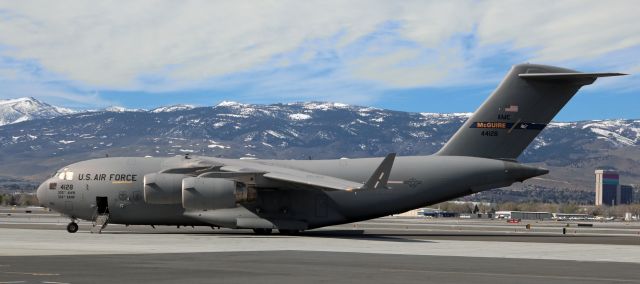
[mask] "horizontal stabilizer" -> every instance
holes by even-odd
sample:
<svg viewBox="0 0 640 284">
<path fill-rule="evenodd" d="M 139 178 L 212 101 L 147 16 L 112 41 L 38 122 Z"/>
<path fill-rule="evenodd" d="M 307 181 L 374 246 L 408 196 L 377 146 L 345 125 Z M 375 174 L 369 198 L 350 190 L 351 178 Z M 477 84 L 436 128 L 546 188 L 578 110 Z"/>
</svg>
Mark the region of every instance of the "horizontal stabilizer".
<svg viewBox="0 0 640 284">
<path fill-rule="evenodd" d="M 565 80 L 567 81 L 585 79 L 595 79 L 601 77 L 623 76 L 628 74 L 620 73 L 525 73 L 523 74 L 518 74 L 519 77 L 524 79 L 545 80 Z"/>
</svg>

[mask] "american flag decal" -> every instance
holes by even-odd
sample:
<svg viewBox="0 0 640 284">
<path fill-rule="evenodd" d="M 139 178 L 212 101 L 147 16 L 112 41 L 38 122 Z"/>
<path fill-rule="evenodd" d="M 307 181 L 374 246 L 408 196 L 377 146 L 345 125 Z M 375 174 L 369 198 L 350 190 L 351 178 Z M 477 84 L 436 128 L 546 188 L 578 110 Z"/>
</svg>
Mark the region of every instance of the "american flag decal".
<svg viewBox="0 0 640 284">
<path fill-rule="evenodd" d="M 507 112 L 518 112 L 519 108 L 518 105 L 510 105 L 506 107 L 505 107 L 504 111 Z"/>
</svg>

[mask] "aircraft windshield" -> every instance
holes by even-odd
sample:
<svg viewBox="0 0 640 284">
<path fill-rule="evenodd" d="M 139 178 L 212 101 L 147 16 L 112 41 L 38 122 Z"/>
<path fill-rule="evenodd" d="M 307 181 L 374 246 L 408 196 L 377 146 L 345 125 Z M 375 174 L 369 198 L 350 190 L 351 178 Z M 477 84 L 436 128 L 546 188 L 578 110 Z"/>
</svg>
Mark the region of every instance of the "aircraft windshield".
<svg viewBox="0 0 640 284">
<path fill-rule="evenodd" d="M 73 172 L 66 168 L 62 170 L 57 172 L 55 175 L 57 175 L 59 180 L 69 180 L 69 181 L 73 180 Z"/>
</svg>

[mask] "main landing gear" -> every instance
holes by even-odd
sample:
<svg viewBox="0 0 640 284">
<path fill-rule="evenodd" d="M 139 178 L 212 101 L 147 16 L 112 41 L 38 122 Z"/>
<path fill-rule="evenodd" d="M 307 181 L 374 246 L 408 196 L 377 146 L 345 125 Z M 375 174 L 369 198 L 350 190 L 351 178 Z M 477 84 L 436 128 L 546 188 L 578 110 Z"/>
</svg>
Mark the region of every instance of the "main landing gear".
<svg viewBox="0 0 640 284">
<path fill-rule="evenodd" d="M 272 229 L 256 228 L 252 230 L 254 231 L 254 233 L 258 235 L 268 235 L 272 233 Z"/>
<path fill-rule="evenodd" d="M 78 231 L 79 227 L 75 220 L 72 220 L 67 226 L 67 231 L 70 233 L 76 233 Z"/>
<path fill-rule="evenodd" d="M 282 235 L 298 235 L 300 232 L 300 230 L 290 229 L 278 229 L 278 232 Z M 259 228 L 255 228 L 254 230 L 253 228 L 254 233 L 258 235 L 268 235 L 272 233 L 272 229 Z"/>
<path fill-rule="evenodd" d="M 288 229 L 278 229 L 279 233 L 283 235 L 298 235 L 300 232 L 300 230 Z"/>
</svg>

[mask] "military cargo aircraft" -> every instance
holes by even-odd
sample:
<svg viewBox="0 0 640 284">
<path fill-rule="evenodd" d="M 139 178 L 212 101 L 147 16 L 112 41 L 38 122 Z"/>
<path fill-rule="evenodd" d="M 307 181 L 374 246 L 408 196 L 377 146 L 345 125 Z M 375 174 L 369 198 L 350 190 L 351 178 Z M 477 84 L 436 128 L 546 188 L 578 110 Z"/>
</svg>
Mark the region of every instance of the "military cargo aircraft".
<svg viewBox="0 0 640 284">
<path fill-rule="evenodd" d="M 253 230 L 256 234 L 269 234 L 276 228 L 280 233 L 289 234 L 325 226 L 355 222 L 395 214 L 487 190 L 506 186 L 548 173 L 548 170 L 519 163 L 516 159 L 523 151 L 582 86 L 591 84 L 599 77 L 626 75 L 619 73 L 583 73 L 559 67 L 529 64 L 521 64 L 513 67 L 493 93 L 438 152 L 429 156 L 409 156 L 397 157 L 393 152 L 382 158 L 323 160 L 240 160 L 188 155 L 164 158 L 150 157 L 118 157 L 95 159 L 70 164 L 59 170 L 37 189 L 39 203 L 72 218 L 66 230 L 72 233 L 78 231 L 77 219 L 93 221 L 95 231 L 100 232 L 108 223 L 134 225 L 210 226 Z"/>
</svg>

